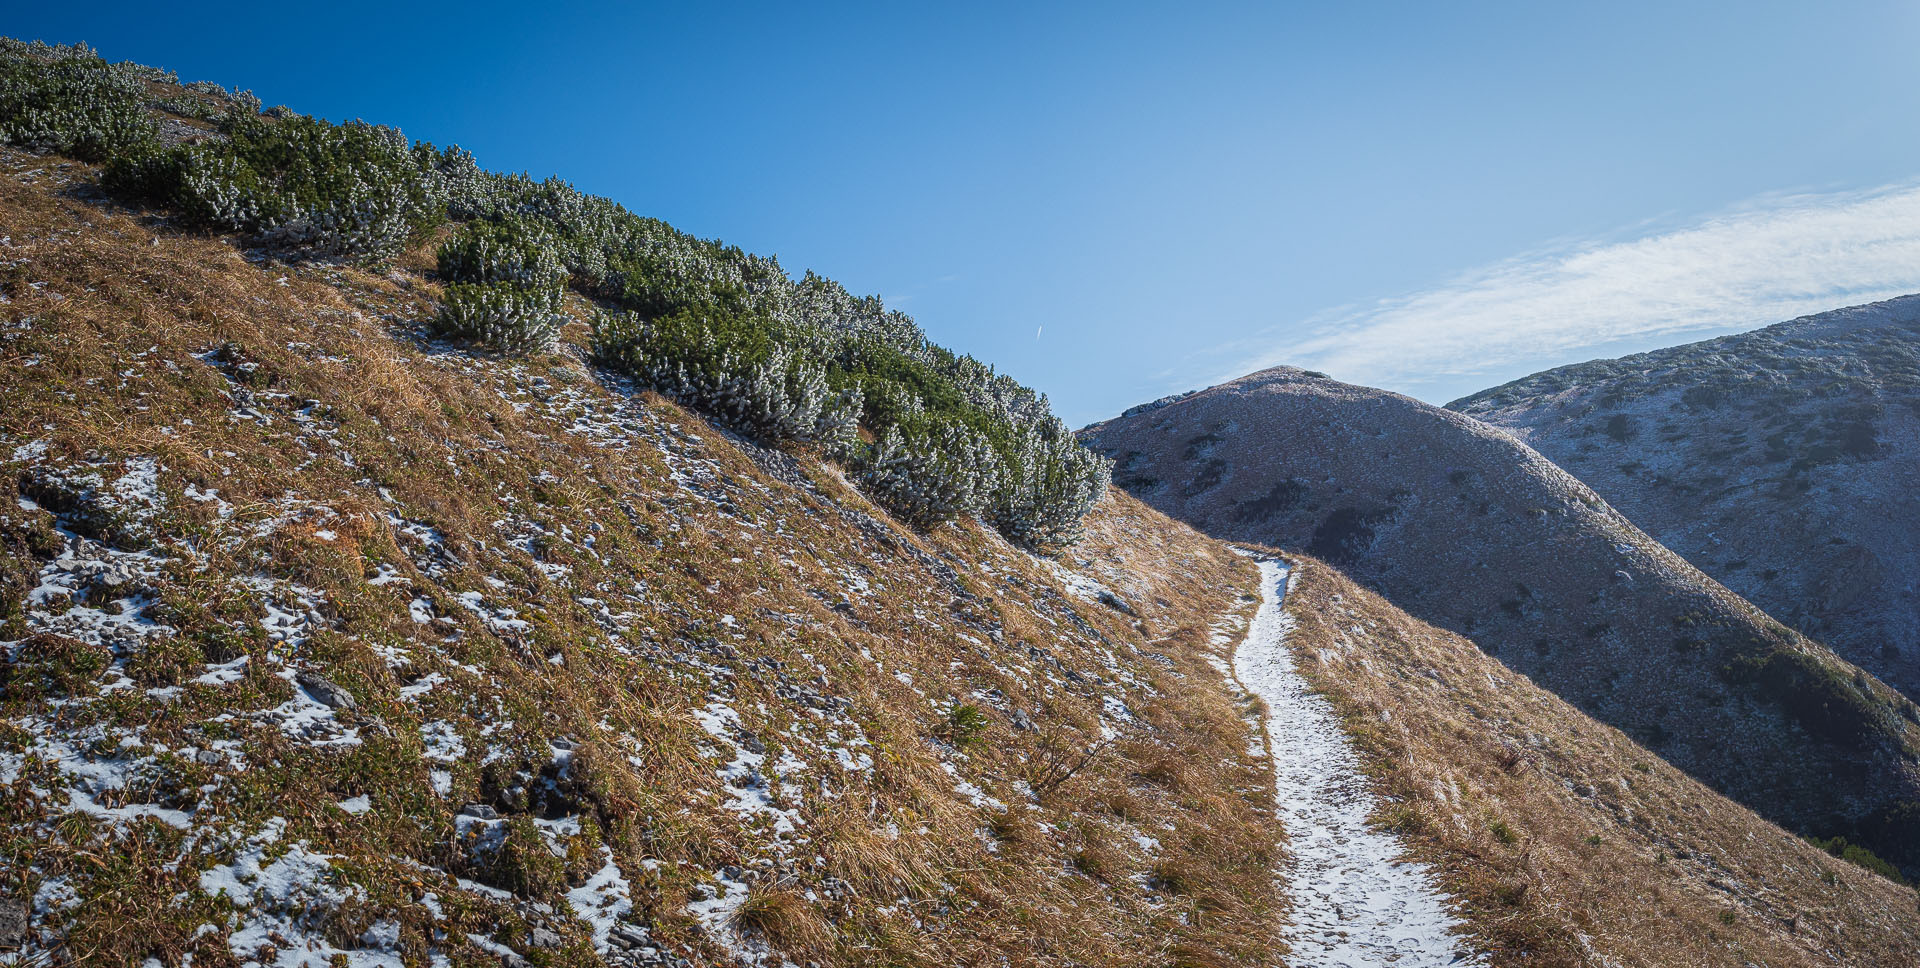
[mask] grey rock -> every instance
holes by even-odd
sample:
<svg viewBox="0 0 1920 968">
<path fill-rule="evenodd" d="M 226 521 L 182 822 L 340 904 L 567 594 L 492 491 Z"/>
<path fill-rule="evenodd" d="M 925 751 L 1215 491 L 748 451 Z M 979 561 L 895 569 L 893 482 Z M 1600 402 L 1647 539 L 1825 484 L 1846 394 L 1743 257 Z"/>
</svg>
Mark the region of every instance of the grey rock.
<svg viewBox="0 0 1920 968">
<path fill-rule="evenodd" d="M 304 670 L 296 674 L 295 680 L 297 684 L 310 693 L 318 701 L 330 708 L 350 710 L 356 708 L 357 702 L 346 690 L 316 673 Z"/>
<path fill-rule="evenodd" d="M 28 931 L 30 910 L 26 901 L 13 898 L 0 898 L 0 946 L 15 947 L 25 940 Z"/>
</svg>

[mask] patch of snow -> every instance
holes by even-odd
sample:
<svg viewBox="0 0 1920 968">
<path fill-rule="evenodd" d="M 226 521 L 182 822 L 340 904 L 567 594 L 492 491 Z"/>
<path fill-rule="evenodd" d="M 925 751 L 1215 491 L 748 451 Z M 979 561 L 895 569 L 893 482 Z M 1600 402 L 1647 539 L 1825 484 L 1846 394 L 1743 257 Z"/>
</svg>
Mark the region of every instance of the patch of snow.
<svg viewBox="0 0 1920 968">
<path fill-rule="evenodd" d="M 338 959 L 355 968 L 404 968 L 397 931 L 368 930 L 359 940 L 363 947 L 342 951 L 329 941 L 325 930 L 333 912 L 348 902 L 365 900 L 366 894 L 358 885 L 342 884 L 335 875 L 331 856 L 309 850 L 304 842 L 292 844 L 283 852 L 272 849 L 285 832 L 286 820 L 275 817 L 247 842 L 230 863 L 202 871 L 198 885 L 207 895 L 227 895 L 237 910 L 230 916 L 229 950 L 238 961 L 258 963 L 258 952 L 267 947 L 275 949 L 270 964 L 279 968 L 330 968 Z"/>
<path fill-rule="evenodd" d="M 622 918 L 632 911 L 630 884 L 613 860 L 611 849 L 602 846 L 604 865 L 583 884 L 567 893 L 567 898 L 576 915 L 592 927 L 595 950 L 604 953 L 610 948 L 609 934 Z"/>
</svg>

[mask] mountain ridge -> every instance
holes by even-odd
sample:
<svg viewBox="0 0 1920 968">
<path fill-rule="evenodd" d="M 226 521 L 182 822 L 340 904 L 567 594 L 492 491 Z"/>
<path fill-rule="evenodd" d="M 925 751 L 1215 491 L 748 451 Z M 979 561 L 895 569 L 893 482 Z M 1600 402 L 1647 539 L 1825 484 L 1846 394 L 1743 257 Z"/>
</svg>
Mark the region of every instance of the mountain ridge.
<svg viewBox="0 0 1920 968">
<path fill-rule="evenodd" d="M 1092 426 L 1082 437 L 1115 459 L 1115 485 L 1211 535 L 1303 551 L 1341 568 L 1415 617 L 1455 631 L 1596 718 L 1620 728 L 1717 789 L 1790 827 L 1823 837 L 1871 828 L 1876 849 L 1909 865 L 1920 861 L 1900 822 L 1919 791 L 1912 703 L 1766 616 L 1636 528 L 1591 489 L 1506 433 L 1468 417 L 1401 396 L 1279 366 L 1209 389 L 1159 408 Z"/>
<path fill-rule="evenodd" d="M 1920 687 L 1920 543 L 1920 459 L 1920 296 L 1905 297 L 1802 317 L 1752 331 L 1625 357 L 1554 368 L 1448 404 L 1514 434 L 1569 468 L 1661 541 L 1778 617 L 1913 696 Z"/>
</svg>

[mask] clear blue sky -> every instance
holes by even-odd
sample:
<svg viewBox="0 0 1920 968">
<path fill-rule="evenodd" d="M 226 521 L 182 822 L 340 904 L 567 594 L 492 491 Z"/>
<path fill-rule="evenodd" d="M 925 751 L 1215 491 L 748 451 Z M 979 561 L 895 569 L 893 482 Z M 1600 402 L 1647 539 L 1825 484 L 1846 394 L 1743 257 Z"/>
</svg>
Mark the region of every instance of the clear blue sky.
<svg viewBox="0 0 1920 968">
<path fill-rule="evenodd" d="M 1861 190 L 1906 183 L 1920 172 L 1920 8 L 1910 3 L 1106 4 L 882 4 L 815 9 L 803 4 L 593 6 L 537 13 L 531 4 L 253 4 L 229 7 L 102 3 L 22 5 L 0 19 L 0 33 L 55 42 L 86 40 L 111 59 L 132 59 L 255 92 L 310 114 L 394 123 L 414 137 L 465 145 L 489 168 L 559 175 L 689 231 L 778 256 L 791 273 L 811 267 L 913 314 L 933 337 L 1048 392 L 1075 425 L 1288 355 L 1318 325 L 1322 338 L 1300 361 L 1327 358 L 1326 327 L 1363 326 L 1377 303 L 1431 291 L 1525 254 L 1685 227 L 1777 192 Z M 1629 327 L 1600 339 L 1544 341 L 1501 363 L 1403 366 L 1384 384 L 1438 401 L 1546 365 L 1664 341 Z"/>
</svg>

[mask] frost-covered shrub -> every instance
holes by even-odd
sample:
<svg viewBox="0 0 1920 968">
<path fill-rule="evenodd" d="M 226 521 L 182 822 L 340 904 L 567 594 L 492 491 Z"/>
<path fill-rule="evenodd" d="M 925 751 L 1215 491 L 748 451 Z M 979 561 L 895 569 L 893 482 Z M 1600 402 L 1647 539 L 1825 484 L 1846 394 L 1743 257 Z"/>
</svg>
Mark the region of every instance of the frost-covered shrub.
<svg viewBox="0 0 1920 968">
<path fill-rule="evenodd" d="M 651 321 L 633 313 L 604 314 L 596 320 L 594 346 L 598 360 L 632 376 L 639 383 L 704 411 L 726 426 L 770 439 L 817 443 L 837 455 L 854 443 L 862 401 L 857 388 L 835 389 L 829 382 L 825 366 L 805 350 L 803 341 L 782 339 L 770 320 L 688 310 Z"/>
<path fill-rule="evenodd" d="M 862 484 L 880 503 L 901 518 L 922 527 L 981 512 L 998 480 L 1001 468 L 996 452 L 984 436 L 954 420 L 934 416 L 913 424 L 889 427 L 858 466 Z"/>
<path fill-rule="evenodd" d="M 564 320 L 559 311 L 568 275 L 553 251 L 552 240 L 540 226 L 515 221 L 507 223 L 472 222 L 462 228 L 442 244 L 438 252 L 439 274 L 450 282 L 436 326 L 447 335 L 477 340 L 509 352 L 543 352 L 552 348 Z"/>
<path fill-rule="evenodd" d="M 230 120 L 225 141 L 132 153 L 110 173 L 107 184 L 175 207 L 195 223 L 212 230 L 248 232 L 273 245 L 308 254 L 378 261 L 389 258 L 444 217 L 445 187 L 437 174 L 423 169 L 411 146 L 398 130 L 354 121 L 339 126 L 305 116 L 268 121 L 249 114 Z"/>
<path fill-rule="evenodd" d="M 998 488 L 989 505 L 987 518 L 1010 539 L 1029 546 L 1048 549 L 1071 545 L 1083 535 L 1083 519 L 1104 494 L 1110 477 L 1111 461 L 1079 444 L 1064 425 L 1055 420 L 1040 429 L 1024 431 L 1016 438 Z"/>
<path fill-rule="evenodd" d="M 442 277 L 452 281 L 476 283 L 507 283 L 522 287 L 543 288 L 563 285 L 569 276 L 557 253 L 553 236 L 540 224 L 518 219 L 502 222 L 471 221 L 441 244 L 437 254 L 438 270 Z"/>
<path fill-rule="evenodd" d="M 61 153 L 89 161 L 102 161 L 125 148 L 154 139 L 157 128 L 144 108 L 145 86 L 137 76 L 94 57 L 77 55 L 43 59 L 36 57 L 0 57 L 0 141 L 33 151 Z"/>
<path fill-rule="evenodd" d="M 456 283 L 447 285 L 435 323 L 436 329 L 444 335 L 471 340 L 511 353 L 537 353 L 552 350 L 566 318 L 557 310 L 563 293 L 558 285 L 533 288 L 497 283 Z"/>
<path fill-rule="evenodd" d="M 215 82 L 201 81 L 182 85 L 187 94 L 165 98 L 155 102 L 155 106 L 174 114 L 219 123 L 233 123 L 262 113 L 260 99 L 250 91 L 227 91 Z M 297 116 L 290 109 L 280 106 L 263 112 L 269 117 L 282 118 Z"/>
</svg>

